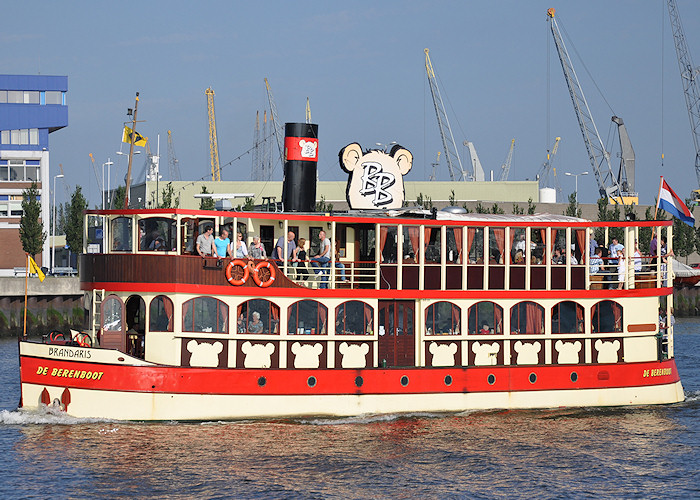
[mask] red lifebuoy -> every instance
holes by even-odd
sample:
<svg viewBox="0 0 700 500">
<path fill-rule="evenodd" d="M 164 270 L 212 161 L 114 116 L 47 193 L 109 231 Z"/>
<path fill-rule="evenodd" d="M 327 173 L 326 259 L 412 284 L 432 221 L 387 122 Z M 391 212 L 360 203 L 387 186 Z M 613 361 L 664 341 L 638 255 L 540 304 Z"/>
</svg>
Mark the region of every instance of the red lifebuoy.
<svg viewBox="0 0 700 500">
<path fill-rule="evenodd" d="M 262 261 L 256 265 L 253 271 L 253 279 L 257 285 L 263 288 L 269 287 L 275 280 L 275 269 L 269 261 Z M 259 275 L 259 273 L 262 268 L 266 268 L 270 274 L 269 278 L 265 281 L 262 281 Z"/>
<path fill-rule="evenodd" d="M 92 347 L 92 340 L 88 333 L 82 332 L 81 332 L 76 335 L 75 340 L 81 347 Z"/>
<path fill-rule="evenodd" d="M 230 284 L 239 286 L 244 284 L 247 280 L 249 276 L 250 271 L 246 263 L 243 260 L 237 259 L 230 262 L 225 269 L 225 275 L 227 280 Z M 237 279 L 233 277 L 232 272 L 234 266 L 239 266 L 243 269 L 243 273 L 242 277 Z"/>
</svg>

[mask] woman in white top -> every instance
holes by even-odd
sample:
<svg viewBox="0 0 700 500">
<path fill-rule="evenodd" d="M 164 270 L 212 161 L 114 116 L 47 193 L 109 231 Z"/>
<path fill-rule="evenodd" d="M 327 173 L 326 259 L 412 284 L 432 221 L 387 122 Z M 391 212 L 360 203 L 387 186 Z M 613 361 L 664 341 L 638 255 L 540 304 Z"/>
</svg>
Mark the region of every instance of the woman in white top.
<svg viewBox="0 0 700 500">
<path fill-rule="evenodd" d="M 625 265 L 626 267 L 626 262 L 624 256 L 624 251 L 619 249 L 617 253 L 618 259 L 617 269 L 619 285 L 618 283 L 618 289 L 623 289 L 624 285 L 626 270 Z"/>
<path fill-rule="evenodd" d="M 231 255 L 235 255 L 235 258 L 243 258 L 248 256 L 247 246 L 243 240 L 242 233 L 238 232 L 237 235 L 236 241 L 231 243 Z"/>
</svg>

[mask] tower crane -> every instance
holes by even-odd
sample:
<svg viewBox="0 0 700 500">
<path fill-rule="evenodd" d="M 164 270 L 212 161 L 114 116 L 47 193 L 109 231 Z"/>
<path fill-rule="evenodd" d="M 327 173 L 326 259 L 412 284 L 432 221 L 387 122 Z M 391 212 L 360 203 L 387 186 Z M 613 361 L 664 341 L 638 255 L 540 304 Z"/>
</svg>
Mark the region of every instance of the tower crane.
<svg viewBox="0 0 700 500">
<path fill-rule="evenodd" d="M 436 179 L 436 171 L 439 164 L 440 159 L 441 151 L 438 151 L 436 160 L 432 165 L 432 172 L 429 178 L 430 181 L 435 181 Z"/>
<path fill-rule="evenodd" d="M 553 163 L 558 150 L 558 147 L 562 137 L 556 137 L 554 144 L 551 149 L 547 151 L 547 155 L 545 160 L 539 170 L 537 174 L 540 189 L 554 186 L 557 201 L 561 200 L 561 192 L 562 190 L 556 174 L 556 168 L 553 167 Z M 553 183 L 550 183 L 550 175 L 551 173 Z"/>
<path fill-rule="evenodd" d="M 678 9 L 675 0 L 668 0 L 668 8 L 680 73 L 691 129 L 692 136 L 696 154 L 695 161 L 695 169 L 699 186 L 700 184 L 700 89 L 698 85 L 698 73 L 700 69 L 694 66 L 686 41 Z M 693 201 L 697 202 L 700 198 L 700 190 L 695 190 L 692 194 Z"/>
<path fill-rule="evenodd" d="M 210 159 L 212 178 L 213 181 L 220 181 L 220 168 L 218 143 L 214 105 L 214 96 L 215 94 L 211 86 L 205 90 L 207 102 L 209 129 Z"/>
<path fill-rule="evenodd" d="M 264 78 L 271 114 L 273 128 L 278 147 L 281 162 L 284 166 L 284 151 L 282 142 L 284 134 L 282 127 L 277 114 L 277 111 L 271 88 L 267 78 Z"/>
<path fill-rule="evenodd" d="M 468 176 L 463 167 L 449 122 L 443 101 L 442 100 L 434 71 L 429 55 L 429 48 L 424 49 L 426 71 L 435 110 L 437 120 L 449 173 L 451 181 L 459 180 L 466 181 Z"/>
<path fill-rule="evenodd" d="M 473 142 L 467 141 L 465 140 L 463 143 L 469 150 L 472 163 L 472 171 L 473 173 L 472 180 L 477 181 L 484 181 L 485 179 L 484 172 Z"/>
<path fill-rule="evenodd" d="M 171 129 L 167 131 L 168 139 L 168 159 L 170 178 L 171 181 L 177 181 L 181 180 L 179 168 L 179 161 L 176 156 L 174 146 Z"/>
<path fill-rule="evenodd" d="M 499 180 L 502 181 L 507 181 L 512 161 L 515 139 L 512 139 L 508 154 L 501 168 L 501 174 Z"/>
<path fill-rule="evenodd" d="M 557 23 L 555 19 L 555 8 L 549 8 L 547 13 L 551 26 L 551 30 L 564 75 L 593 171 L 598 185 L 600 196 L 606 198 L 610 201 L 617 203 L 623 195 L 621 187 L 612 169 L 609 152 L 605 148 L 593 118 L 586 99 L 563 40 Z"/>
<path fill-rule="evenodd" d="M 94 173 L 96 178 L 98 189 L 101 192 L 103 192 L 103 188 L 102 183 L 99 176 L 94 157 L 93 157 L 92 153 L 89 153 L 89 158 L 90 158 Z"/>
</svg>

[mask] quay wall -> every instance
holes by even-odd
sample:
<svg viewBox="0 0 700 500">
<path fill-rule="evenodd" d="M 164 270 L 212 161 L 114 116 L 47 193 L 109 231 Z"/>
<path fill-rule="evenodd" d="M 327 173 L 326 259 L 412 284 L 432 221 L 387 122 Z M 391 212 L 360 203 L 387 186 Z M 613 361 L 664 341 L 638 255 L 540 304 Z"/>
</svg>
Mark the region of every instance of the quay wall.
<svg viewBox="0 0 700 500">
<path fill-rule="evenodd" d="M 65 331 L 71 328 L 80 329 L 87 327 L 87 314 L 83 306 L 83 293 L 80 287 L 79 277 L 55 277 L 47 276 L 43 283 L 36 277 L 29 277 L 27 291 L 27 331 L 30 336 L 40 336 L 54 329 Z M 16 337 L 23 332 L 24 310 L 25 277 L 1 277 L 0 282 L 0 337 Z"/>
</svg>

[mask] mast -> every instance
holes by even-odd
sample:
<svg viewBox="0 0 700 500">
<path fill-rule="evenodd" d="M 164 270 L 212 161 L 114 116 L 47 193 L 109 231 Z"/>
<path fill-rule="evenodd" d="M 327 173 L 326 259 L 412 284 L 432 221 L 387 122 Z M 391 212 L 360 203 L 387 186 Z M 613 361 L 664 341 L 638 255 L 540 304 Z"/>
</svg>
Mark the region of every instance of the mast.
<svg viewBox="0 0 700 500">
<path fill-rule="evenodd" d="M 139 99 L 139 92 L 136 92 L 135 105 L 133 114 L 132 127 L 129 156 L 128 159 L 128 166 L 126 182 L 126 188 L 125 201 L 124 210 L 129 208 L 130 191 L 131 175 L 133 158 L 134 146 L 136 135 L 136 130 L 137 114 Z"/>
</svg>

